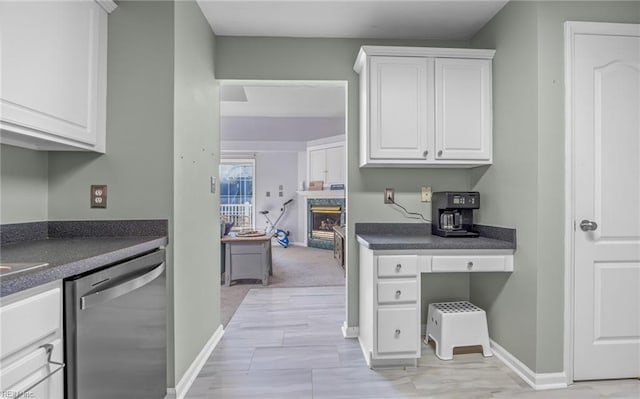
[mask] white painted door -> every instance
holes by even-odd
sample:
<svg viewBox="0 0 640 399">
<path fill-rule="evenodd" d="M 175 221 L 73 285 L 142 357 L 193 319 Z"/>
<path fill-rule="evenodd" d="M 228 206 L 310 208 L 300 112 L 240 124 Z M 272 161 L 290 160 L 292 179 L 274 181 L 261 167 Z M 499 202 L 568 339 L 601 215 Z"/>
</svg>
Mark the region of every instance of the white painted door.
<svg viewBox="0 0 640 399">
<path fill-rule="evenodd" d="M 433 112 L 428 95 L 433 89 L 433 59 L 414 57 L 383 57 L 371 57 L 370 64 L 370 159 L 406 160 L 422 160 L 426 161 L 432 140 L 433 124 Z"/>
<path fill-rule="evenodd" d="M 572 86 L 573 115 L 570 122 L 573 126 L 574 214 L 575 218 L 574 247 L 574 380 L 640 377 L 640 33 L 640 26 L 612 24 L 585 24 L 575 23 L 567 25 L 569 74 L 569 82 Z"/>
<path fill-rule="evenodd" d="M 435 160 L 492 160 L 492 61 L 483 59 L 454 59 L 440 58 L 435 60 Z"/>
</svg>

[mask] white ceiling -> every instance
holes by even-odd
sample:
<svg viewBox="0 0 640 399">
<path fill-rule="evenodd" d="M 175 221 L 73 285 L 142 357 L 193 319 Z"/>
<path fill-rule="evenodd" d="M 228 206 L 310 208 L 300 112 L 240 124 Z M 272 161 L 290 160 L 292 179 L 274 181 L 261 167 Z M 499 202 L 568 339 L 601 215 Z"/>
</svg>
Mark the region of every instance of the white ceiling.
<svg viewBox="0 0 640 399">
<path fill-rule="evenodd" d="M 221 116 L 270 117 L 345 117 L 345 92 L 344 87 L 324 86 L 257 86 L 245 85 L 241 86 L 223 85 L 221 89 L 221 104 L 220 108 Z"/>
<path fill-rule="evenodd" d="M 360 0 L 335 1 L 303 0 L 276 1 L 263 0 L 198 0 L 199 5 L 216 34 L 222 36 L 252 36 L 396 39 L 431 39 L 468 40 L 479 30 L 506 4 L 508 0 L 413 0 L 406 1 Z"/>
</svg>

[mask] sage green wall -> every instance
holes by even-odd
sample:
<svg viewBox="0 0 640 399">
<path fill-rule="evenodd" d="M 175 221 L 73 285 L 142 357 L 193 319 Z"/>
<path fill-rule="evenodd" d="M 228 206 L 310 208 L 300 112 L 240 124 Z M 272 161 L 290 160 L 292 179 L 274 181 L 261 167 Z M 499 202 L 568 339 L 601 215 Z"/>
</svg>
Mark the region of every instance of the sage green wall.
<svg viewBox="0 0 640 399">
<path fill-rule="evenodd" d="M 458 47 L 468 46 L 467 42 L 362 40 L 358 39 L 320 39 L 225 37 L 218 36 L 217 41 L 216 64 L 216 78 L 222 79 L 293 80 L 338 80 L 348 82 L 347 147 L 347 298 L 346 320 L 349 326 L 358 326 L 358 269 L 357 244 L 354 233 L 354 224 L 358 222 L 412 222 L 404 217 L 393 207 L 382 203 L 384 187 L 394 187 L 396 191 L 396 200 L 412 211 L 422 212 L 429 218 L 430 208 L 420 202 L 420 185 L 431 185 L 434 190 L 467 190 L 470 184 L 468 170 L 428 169 L 362 169 L 358 167 L 358 76 L 352 69 L 356 56 L 361 45 L 392 45 Z M 451 296 L 459 295 L 465 298 L 469 295 L 469 280 L 467 276 L 452 277 L 443 275 L 433 275 L 423 281 L 423 302 L 431 301 L 435 298 L 447 299 Z"/>
<path fill-rule="evenodd" d="M 0 145 L 0 224 L 21 223 L 48 220 L 48 153 L 21 148 L 8 145 Z"/>
<path fill-rule="evenodd" d="M 169 219 L 169 244 L 167 248 L 168 327 L 168 384 L 173 387 L 175 345 L 173 304 L 174 300 L 173 287 L 174 274 L 173 249 L 173 104 L 174 16 L 173 3 L 166 1 L 127 1 L 118 3 L 118 8 L 109 16 L 108 29 L 107 106 L 107 151 L 105 155 L 80 152 L 51 152 L 49 156 L 49 220 Z M 108 184 L 108 207 L 104 209 L 89 209 L 89 188 L 90 184 Z"/>
<path fill-rule="evenodd" d="M 210 178 L 218 175 L 219 151 L 219 136 L 218 93 L 214 76 L 215 37 L 196 3 L 192 1 L 176 1 L 175 6 L 175 24 L 174 145 L 174 195 L 174 278 L 175 362 L 175 374 L 177 383 L 220 324 L 220 246 L 216 244 L 220 238 L 219 221 L 219 195 L 210 192 Z"/>
<path fill-rule="evenodd" d="M 470 298 L 472 302 L 486 310 L 490 336 L 497 342 L 534 371 L 536 362 L 536 318 L 538 246 L 537 180 L 538 154 L 538 137 L 537 100 L 538 75 L 536 5 L 528 2 L 511 2 L 472 40 L 473 47 L 496 49 L 493 65 L 493 144 L 494 158 L 493 165 L 487 168 L 476 168 L 471 171 L 472 188 L 480 192 L 482 197 L 482 210 L 477 214 L 479 223 L 516 228 L 518 245 L 514 261 L 516 265 L 512 274 L 480 273 L 471 276 Z"/>
<path fill-rule="evenodd" d="M 493 338 L 537 373 L 559 372 L 563 370 L 564 276 L 564 22 L 569 20 L 636 23 L 640 22 L 640 2 L 511 2 L 471 41 L 474 47 L 496 47 L 494 66 L 494 165 L 485 172 L 475 170 L 472 174 L 473 188 L 483 192 L 483 208 L 479 215 L 482 223 L 517 227 L 519 245 L 516 253 L 514 273 L 510 276 L 476 274 L 471 277 L 471 301 L 488 310 L 490 334 Z"/>
<path fill-rule="evenodd" d="M 217 112 L 213 105 L 218 103 L 214 78 L 214 38 L 196 3 L 192 1 L 122 1 L 109 18 L 107 129 L 107 153 L 103 155 L 84 153 L 49 153 L 49 220 L 164 218 L 169 220 L 168 273 L 168 382 L 170 387 L 175 386 L 219 324 L 219 248 L 213 244 L 219 236 L 217 205 L 217 196 L 209 192 L 210 176 L 217 175 L 218 133 Z M 108 184 L 108 209 L 89 209 L 89 185 Z"/>
</svg>

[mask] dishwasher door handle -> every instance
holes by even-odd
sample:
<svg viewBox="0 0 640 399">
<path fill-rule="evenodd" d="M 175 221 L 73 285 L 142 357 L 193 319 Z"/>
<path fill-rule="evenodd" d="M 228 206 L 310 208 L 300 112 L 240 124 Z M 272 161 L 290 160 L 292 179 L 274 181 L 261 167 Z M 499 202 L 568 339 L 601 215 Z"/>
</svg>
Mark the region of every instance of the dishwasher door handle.
<svg viewBox="0 0 640 399">
<path fill-rule="evenodd" d="M 111 287 L 104 290 L 98 291 L 80 298 L 80 309 L 84 310 L 108 301 L 133 291 L 153 281 L 163 273 L 165 269 L 165 263 L 163 262 L 151 270 L 141 275 L 116 286 Z"/>
</svg>

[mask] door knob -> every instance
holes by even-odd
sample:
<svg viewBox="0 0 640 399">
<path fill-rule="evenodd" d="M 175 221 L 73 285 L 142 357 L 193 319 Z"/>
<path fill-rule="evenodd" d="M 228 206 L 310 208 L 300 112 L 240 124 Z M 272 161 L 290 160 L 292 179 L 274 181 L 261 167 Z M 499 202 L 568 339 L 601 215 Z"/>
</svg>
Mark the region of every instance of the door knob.
<svg viewBox="0 0 640 399">
<path fill-rule="evenodd" d="M 580 222 L 580 226 L 581 230 L 586 232 L 589 231 L 595 231 L 598 227 L 597 223 L 593 221 L 590 221 L 585 219 Z"/>
</svg>

